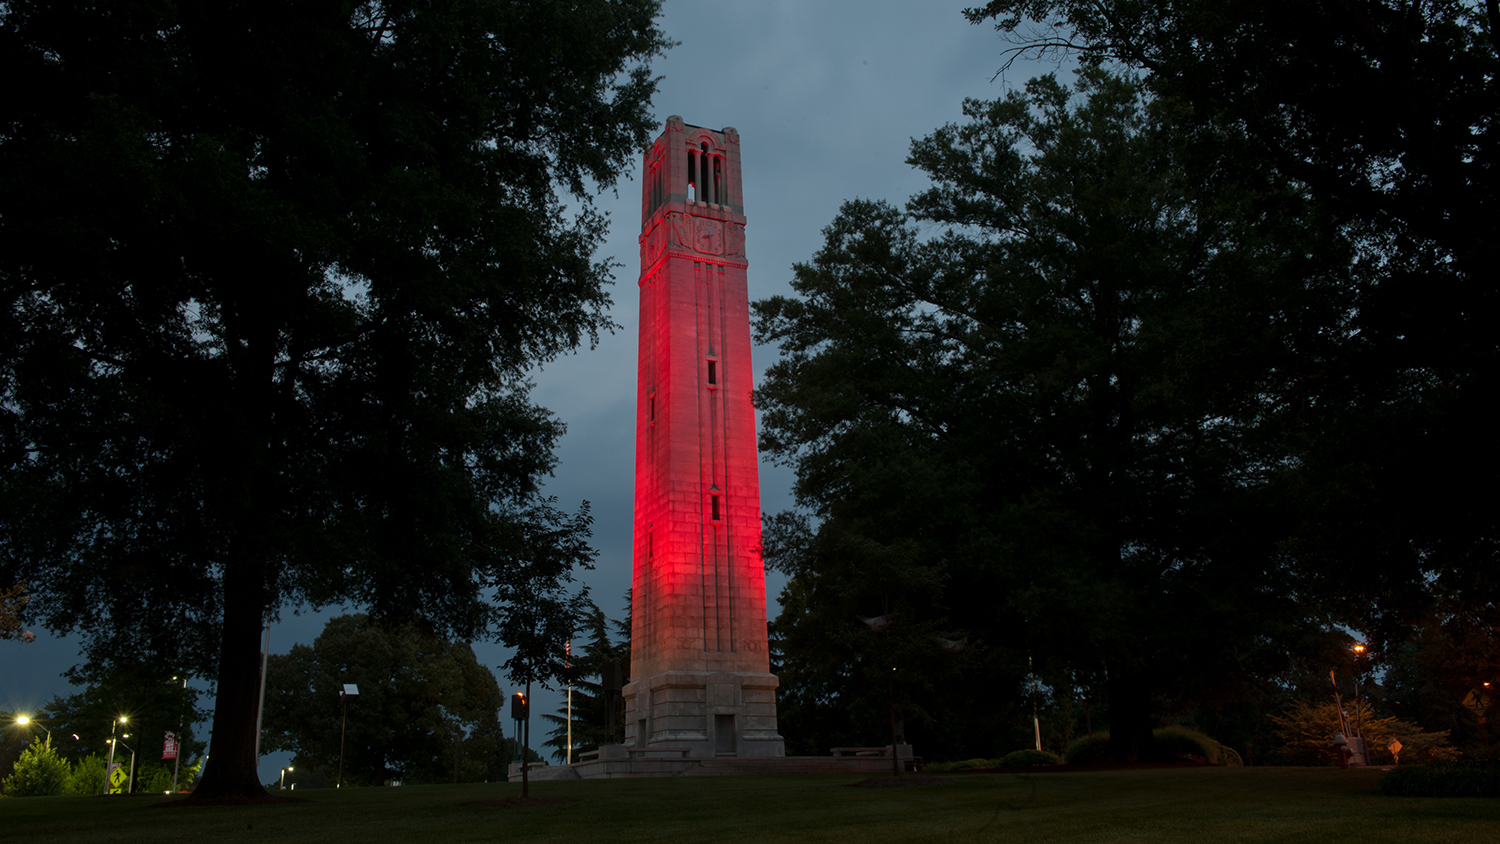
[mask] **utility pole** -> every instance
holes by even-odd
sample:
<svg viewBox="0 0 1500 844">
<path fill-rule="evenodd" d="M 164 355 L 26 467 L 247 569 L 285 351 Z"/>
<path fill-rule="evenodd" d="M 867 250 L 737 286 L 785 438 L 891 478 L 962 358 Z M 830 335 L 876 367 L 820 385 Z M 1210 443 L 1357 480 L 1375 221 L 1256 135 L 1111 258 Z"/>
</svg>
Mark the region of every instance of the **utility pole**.
<svg viewBox="0 0 1500 844">
<path fill-rule="evenodd" d="M 187 684 L 187 678 L 184 674 L 182 681 L 183 697 L 179 714 L 179 729 L 176 736 L 176 754 L 174 758 L 173 793 L 178 793 L 178 778 L 180 766 L 180 761 L 183 750 L 182 740 L 185 723 L 185 715 Z M 173 677 L 174 681 L 179 678 Z"/>
</svg>

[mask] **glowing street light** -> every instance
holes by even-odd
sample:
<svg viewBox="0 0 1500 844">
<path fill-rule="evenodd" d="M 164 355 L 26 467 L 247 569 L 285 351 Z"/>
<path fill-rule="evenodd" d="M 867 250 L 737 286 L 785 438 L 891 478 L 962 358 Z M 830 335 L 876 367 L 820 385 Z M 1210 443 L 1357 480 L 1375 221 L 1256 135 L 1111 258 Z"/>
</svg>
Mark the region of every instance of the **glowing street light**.
<svg viewBox="0 0 1500 844">
<path fill-rule="evenodd" d="M 34 725 L 46 732 L 46 744 L 50 747 L 50 730 L 40 723 L 35 721 L 26 715 L 19 715 L 16 720 L 16 724 L 20 726 L 25 726 Z"/>
<path fill-rule="evenodd" d="M 108 762 L 105 769 L 102 794 L 109 794 L 110 774 L 113 769 L 113 760 L 115 745 L 115 737 L 118 724 L 125 723 L 128 721 L 128 716 L 123 715 L 112 721 L 111 726 L 110 751 Z"/>
<path fill-rule="evenodd" d="M 127 750 L 131 752 L 131 761 L 129 770 L 128 783 L 125 793 L 129 794 L 133 793 L 133 786 L 134 774 L 136 766 L 136 749 L 122 742 L 129 738 L 130 734 L 121 734 L 119 743 Z M 115 743 L 115 739 L 111 738 L 110 742 L 113 756 L 113 747 Z"/>
<path fill-rule="evenodd" d="M 1356 764 L 1368 764 L 1368 760 L 1362 728 L 1362 711 L 1360 689 L 1360 681 L 1363 667 L 1362 660 L 1366 651 L 1366 645 L 1361 642 L 1355 642 L 1352 646 L 1354 669 L 1354 682 L 1356 717 L 1356 734 L 1358 738 L 1358 759 Z"/>
<path fill-rule="evenodd" d="M 289 765 L 281 769 L 280 778 L 280 789 L 285 790 L 286 773 L 294 770 L 293 766 Z"/>
</svg>

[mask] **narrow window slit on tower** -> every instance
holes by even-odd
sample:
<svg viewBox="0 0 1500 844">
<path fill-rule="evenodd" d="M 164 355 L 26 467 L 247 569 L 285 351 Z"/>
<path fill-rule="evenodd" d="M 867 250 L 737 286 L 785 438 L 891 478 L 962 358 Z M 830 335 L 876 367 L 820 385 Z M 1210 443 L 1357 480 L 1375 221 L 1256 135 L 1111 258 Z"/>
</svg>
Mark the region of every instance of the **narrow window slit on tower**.
<svg viewBox="0 0 1500 844">
<path fill-rule="evenodd" d="M 711 519 L 714 521 L 722 521 L 720 497 L 717 493 L 710 496 L 711 502 Z"/>
<path fill-rule="evenodd" d="M 721 205 L 725 204 L 722 184 L 721 161 L 720 155 L 713 158 L 713 196 L 712 201 L 716 204 Z"/>
<path fill-rule="evenodd" d="M 713 360 L 709 360 L 707 363 L 707 383 L 710 385 L 717 385 L 717 361 Z"/>
<path fill-rule="evenodd" d="M 709 156 L 707 144 L 705 143 L 701 145 L 702 153 L 699 159 L 700 167 L 701 171 L 699 188 L 699 196 L 700 200 L 707 202 L 710 198 L 706 189 L 710 182 L 709 177 Z"/>
<path fill-rule="evenodd" d="M 697 173 L 697 152 L 693 150 L 689 150 L 688 155 L 688 164 L 687 171 L 688 175 L 687 188 L 687 199 L 690 201 L 696 201 L 696 193 L 695 189 L 698 178 Z"/>
</svg>

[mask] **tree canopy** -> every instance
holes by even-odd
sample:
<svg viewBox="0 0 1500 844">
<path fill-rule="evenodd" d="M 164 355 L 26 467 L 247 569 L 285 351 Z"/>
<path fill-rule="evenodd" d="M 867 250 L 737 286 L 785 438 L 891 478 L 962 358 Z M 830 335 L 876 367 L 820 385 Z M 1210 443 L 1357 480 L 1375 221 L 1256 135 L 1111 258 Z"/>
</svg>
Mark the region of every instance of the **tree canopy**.
<svg viewBox="0 0 1500 844">
<path fill-rule="evenodd" d="M 1356 244 L 1365 273 L 1350 288 L 1346 325 L 1330 354 L 1304 363 L 1282 390 L 1282 400 L 1300 410 L 1290 426 L 1299 439 L 1297 484 L 1306 517 L 1294 543 L 1303 566 L 1346 588 L 1327 590 L 1348 617 L 1394 655 L 1415 621 L 1431 616 L 1463 628 L 1500 602 L 1495 550 L 1497 493 L 1485 480 L 1500 471 L 1500 451 L 1489 429 L 1487 399 L 1500 385 L 1500 347 L 1492 328 L 1500 314 L 1493 268 L 1500 259 L 1500 171 L 1493 165 L 1500 153 L 1500 6 L 1455 0 L 1227 3 L 1192 0 L 1165 3 L 998 0 L 966 12 L 973 22 L 992 21 L 1018 54 L 1065 51 L 1089 63 L 1113 62 L 1138 69 L 1152 92 L 1192 104 L 1192 124 L 1245 137 L 1245 163 L 1304 186 Z"/>
<path fill-rule="evenodd" d="M 341 735 L 344 743 L 344 781 L 378 785 L 393 779 L 411 783 L 449 782 L 455 771 L 462 782 L 501 778 L 510 753 L 498 720 L 504 697 L 492 673 L 478 662 L 470 646 L 453 642 L 411 625 L 385 629 L 363 614 L 332 617 L 311 646 L 296 645 L 286 654 L 268 659 L 263 751 L 290 751 L 301 783 L 311 778 L 334 782 L 339 765 Z M 340 693 L 345 683 L 358 686 L 358 697 L 349 701 L 347 728 L 344 724 Z"/>
<path fill-rule="evenodd" d="M 1262 428 L 1297 361 L 1322 354 L 1324 318 L 1337 313 L 1351 252 L 1319 207 L 1294 186 L 1252 170 L 1225 169 L 1203 181 L 1184 163 L 1234 147 L 1236 138 L 1187 130 L 1179 102 L 1154 98 L 1129 78 L 1086 67 L 1073 90 L 1046 76 L 999 101 L 965 103 L 966 121 L 914 142 L 910 161 L 934 181 L 902 211 L 881 202 L 846 202 L 814 260 L 795 267 L 794 296 L 755 303 L 758 338 L 783 350 L 758 393 L 764 451 L 797 467 L 796 497 L 811 519 L 789 514 L 767 520 L 766 557 L 791 575 L 781 618 L 787 685 L 814 698 L 864 694 L 868 708 L 891 693 L 936 750 L 1003 711 L 994 700 L 1023 701 L 1032 663 L 1052 690 L 1107 689 L 1111 732 L 1121 759 L 1149 753 L 1154 706 L 1209 701 L 1289 667 L 1288 641 L 1317 627 L 1304 580 L 1278 545 L 1293 518 L 1274 490 L 1284 446 Z"/>
<path fill-rule="evenodd" d="M 148 767 L 162 767 L 159 751 L 167 731 L 177 735 L 181 770 L 186 770 L 204 755 L 208 743 L 199 736 L 198 724 L 209 714 L 199 703 L 201 692 L 189 684 L 184 676 L 174 676 L 162 664 L 116 662 L 104 667 L 75 669 L 69 672 L 70 681 L 84 688 L 72 695 L 53 697 L 40 714 L 52 731 L 58 751 L 75 763 L 89 755 L 108 757 L 110 740 L 113 734 L 130 734 L 129 745 L 136 746 L 140 754 L 141 771 L 138 779 L 146 775 Z M 164 766 L 169 784 L 174 764 L 167 761 Z M 120 718 L 128 719 L 112 731 L 112 726 Z"/>
<path fill-rule="evenodd" d="M 260 795 L 253 756 L 259 629 L 282 606 L 354 603 L 389 621 L 422 617 L 440 633 L 512 637 L 511 608 L 544 615 L 572 607 L 571 571 L 590 562 L 587 504 L 570 515 L 538 492 L 562 424 L 529 400 L 525 371 L 607 328 L 609 266 L 591 255 L 604 227 L 590 191 L 610 185 L 649 138 L 650 59 L 666 47 L 655 0 L 592 0 L 568 4 L 364 2 L 54 3 L 18 1 L 0 9 L 0 65 L 11 91 L 0 110 L 0 581 L 27 581 L 34 599 L 25 610 L 56 631 L 81 633 L 94 663 L 127 653 L 156 655 L 186 672 L 218 678 L 212 756 L 196 796 Z"/>
</svg>

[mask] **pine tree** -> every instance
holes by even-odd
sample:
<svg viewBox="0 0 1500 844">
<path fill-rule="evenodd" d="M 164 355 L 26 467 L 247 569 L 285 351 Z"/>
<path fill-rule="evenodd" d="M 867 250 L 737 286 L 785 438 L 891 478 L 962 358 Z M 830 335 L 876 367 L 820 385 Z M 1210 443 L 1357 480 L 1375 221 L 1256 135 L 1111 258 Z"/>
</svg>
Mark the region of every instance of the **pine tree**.
<svg viewBox="0 0 1500 844">
<path fill-rule="evenodd" d="M 622 676 L 628 675 L 630 660 L 630 595 L 627 591 L 624 621 L 609 620 L 598 606 L 592 606 L 583 626 L 587 639 L 581 652 L 575 652 L 569 677 L 573 687 L 572 732 L 575 762 L 578 753 L 596 750 L 602 745 L 620 742 L 623 732 L 623 699 L 618 692 L 604 693 L 603 676 L 611 664 L 619 665 Z M 543 714 L 542 718 L 551 726 L 543 746 L 551 749 L 554 759 L 565 760 L 568 735 L 568 712 L 565 704 L 554 714 Z M 615 735 L 609 735 L 609 707 L 615 708 Z"/>
</svg>

